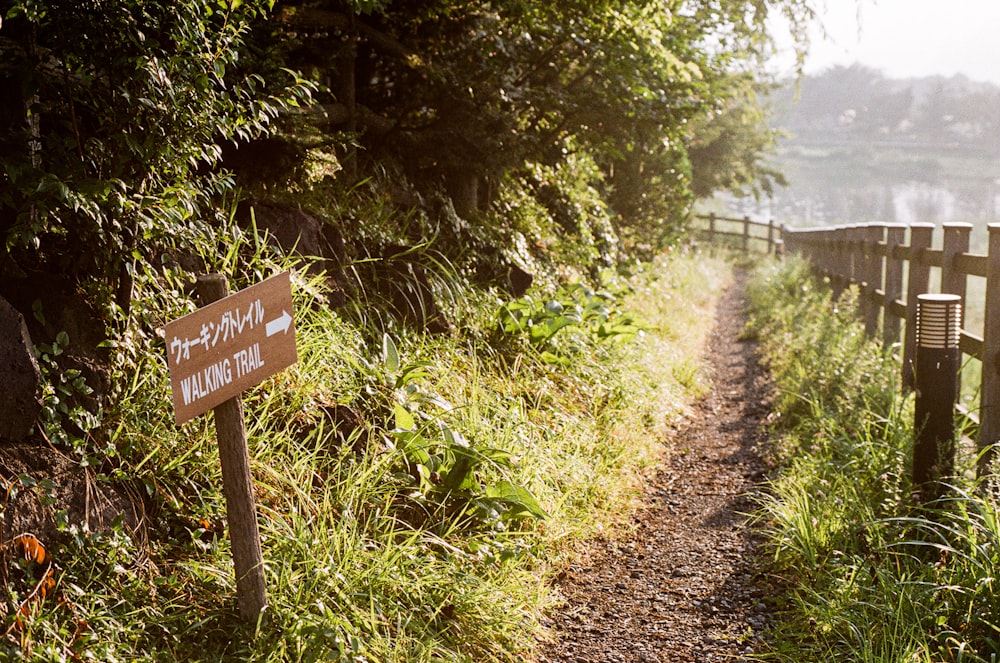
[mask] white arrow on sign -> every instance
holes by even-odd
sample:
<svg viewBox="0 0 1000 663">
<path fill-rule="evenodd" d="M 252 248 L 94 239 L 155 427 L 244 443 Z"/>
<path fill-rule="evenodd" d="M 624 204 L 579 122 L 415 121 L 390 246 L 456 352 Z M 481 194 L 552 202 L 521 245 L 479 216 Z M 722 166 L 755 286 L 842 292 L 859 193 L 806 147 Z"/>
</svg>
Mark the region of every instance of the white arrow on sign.
<svg viewBox="0 0 1000 663">
<path fill-rule="evenodd" d="M 283 310 L 280 317 L 266 323 L 266 336 L 269 337 L 277 334 L 280 332 L 287 333 L 293 319 L 287 311 Z"/>
</svg>

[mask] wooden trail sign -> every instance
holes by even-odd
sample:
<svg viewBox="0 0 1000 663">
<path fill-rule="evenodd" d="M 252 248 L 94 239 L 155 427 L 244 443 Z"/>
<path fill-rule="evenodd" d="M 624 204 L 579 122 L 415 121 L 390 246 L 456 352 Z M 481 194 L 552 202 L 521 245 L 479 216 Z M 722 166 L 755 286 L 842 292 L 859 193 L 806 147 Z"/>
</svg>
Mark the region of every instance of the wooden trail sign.
<svg viewBox="0 0 1000 663">
<path fill-rule="evenodd" d="M 266 606 L 264 568 L 242 406 L 239 393 L 297 361 L 289 272 L 285 272 L 227 297 L 228 286 L 224 276 L 217 274 L 199 276 L 197 284 L 199 296 L 204 306 L 195 312 L 168 324 L 165 331 L 176 421 L 180 424 L 213 408 L 215 419 L 235 572 L 240 616 L 247 622 L 257 621 Z"/>
<path fill-rule="evenodd" d="M 285 272 L 207 305 L 166 325 L 165 334 L 176 423 L 181 424 L 211 409 L 297 361 L 294 324 L 289 272 Z"/>
</svg>

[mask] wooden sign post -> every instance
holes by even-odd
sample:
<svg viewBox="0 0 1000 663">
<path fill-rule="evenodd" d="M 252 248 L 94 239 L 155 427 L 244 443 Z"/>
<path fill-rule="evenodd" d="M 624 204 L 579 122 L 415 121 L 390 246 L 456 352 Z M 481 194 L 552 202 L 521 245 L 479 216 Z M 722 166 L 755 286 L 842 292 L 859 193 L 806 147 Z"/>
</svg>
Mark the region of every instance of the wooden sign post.
<svg viewBox="0 0 1000 663">
<path fill-rule="evenodd" d="M 256 621 L 266 604 L 263 562 L 240 393 L 297 361 L 289 272 L 285 272 L 229 296 L 226 278 L 218 274 L 199 276 L 197 286 L 202 308 L 165 326 L 165 332 L 176 422 L 180 424 L 213 408 L 215 419 L 235 571 L 240 615 L 245 621 Z"/>
</svg>

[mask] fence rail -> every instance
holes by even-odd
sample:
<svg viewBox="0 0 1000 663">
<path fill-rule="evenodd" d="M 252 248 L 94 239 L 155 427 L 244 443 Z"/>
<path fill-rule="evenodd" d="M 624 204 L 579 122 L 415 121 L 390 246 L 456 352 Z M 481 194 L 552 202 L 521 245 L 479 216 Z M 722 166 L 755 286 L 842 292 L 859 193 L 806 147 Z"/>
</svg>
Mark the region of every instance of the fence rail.
<svg viewBox="0 0 1000 663">
<path fill-rule="evenodd" d="M 972 302 L 972 308 L 983 307 L 983 326 L 980 334 L 966 331 L 964 319 L 959 346 L 962 354 L 980 361 L 979 412 L 965 413 L 978 424 L 977 445 L 981 452 L 1000 440 L 1000 224 L 989 225 L 987 254 L 970 253 L 971 224 L 953 223 L 943 225 L 940 248 L 933 248 L 935 226 L 927 224 L 902 225 L 874 224 L 808 229 L 781 228 L 785 251 L 804 255 L 820 274 L 830 279 L 835 296 L 851 285 L 860 287 L 859 313 L 870 338 L 880 335 L 886 346 L 903 342 L 903 384 L 914 388 L 914 362 L 916 350 L 916 323 L 917 295 L 930 292 L 933 270 L 939 293 L 960 295 L 963 301 L 963 314 L 969 310 L 969 277 L 985 278 L 985 293 L 980 301 Z M 983 454 L 980 460 L 982 470 L 989 459 Z"/>
<path fill-rule="evenodd" d="M 780 253 L 782 246 L 782 228 L 776 225 L 773 220 L 766 222 L 760 222 L 752 220 L 748 217 L 736 218 L 720 216 L 711 213 L 706 215 L 695 215 L 692 230 L 707 241 L 714 242 L 722 238 L 738 243 L 744 251 L 748 251 L 752 248 L 762 248 L 765 253 Z"/>
</svg>

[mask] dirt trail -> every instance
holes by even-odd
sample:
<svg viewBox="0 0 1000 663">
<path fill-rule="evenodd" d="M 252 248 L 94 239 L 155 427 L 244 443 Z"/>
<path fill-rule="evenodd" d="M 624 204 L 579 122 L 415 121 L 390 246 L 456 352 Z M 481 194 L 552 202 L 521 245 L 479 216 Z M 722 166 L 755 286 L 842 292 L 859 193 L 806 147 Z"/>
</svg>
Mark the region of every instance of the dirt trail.
<svg viewBox="0 0 1000 663">
<path fill-rule="evenodd" d="M 744 323 L 744 278 L 741 273 L 720 303 L 708 350 L 712 389 L 673 441 L 670 454 L 648 486 L 642 510 L 635 516 L 635 532 L 615 542 L 595 541 L 583 565 L 569 568 L 560 583 L 568 603 L 550 619 L 559 640 L 541 651 L 539 663 L 612 663 L 741 661 L 759 647 L 759 635 L 770 619 L 763 586 L 753 570 L 758 544 L 746 526 L 745 514 L 753 508 L 750 495 L 763 475 L 764 463 L 757 451 L 763 418 L 769 413 L 768 384 L 754 357 L 754 346 L 739 339 Z"/>
</svg>

